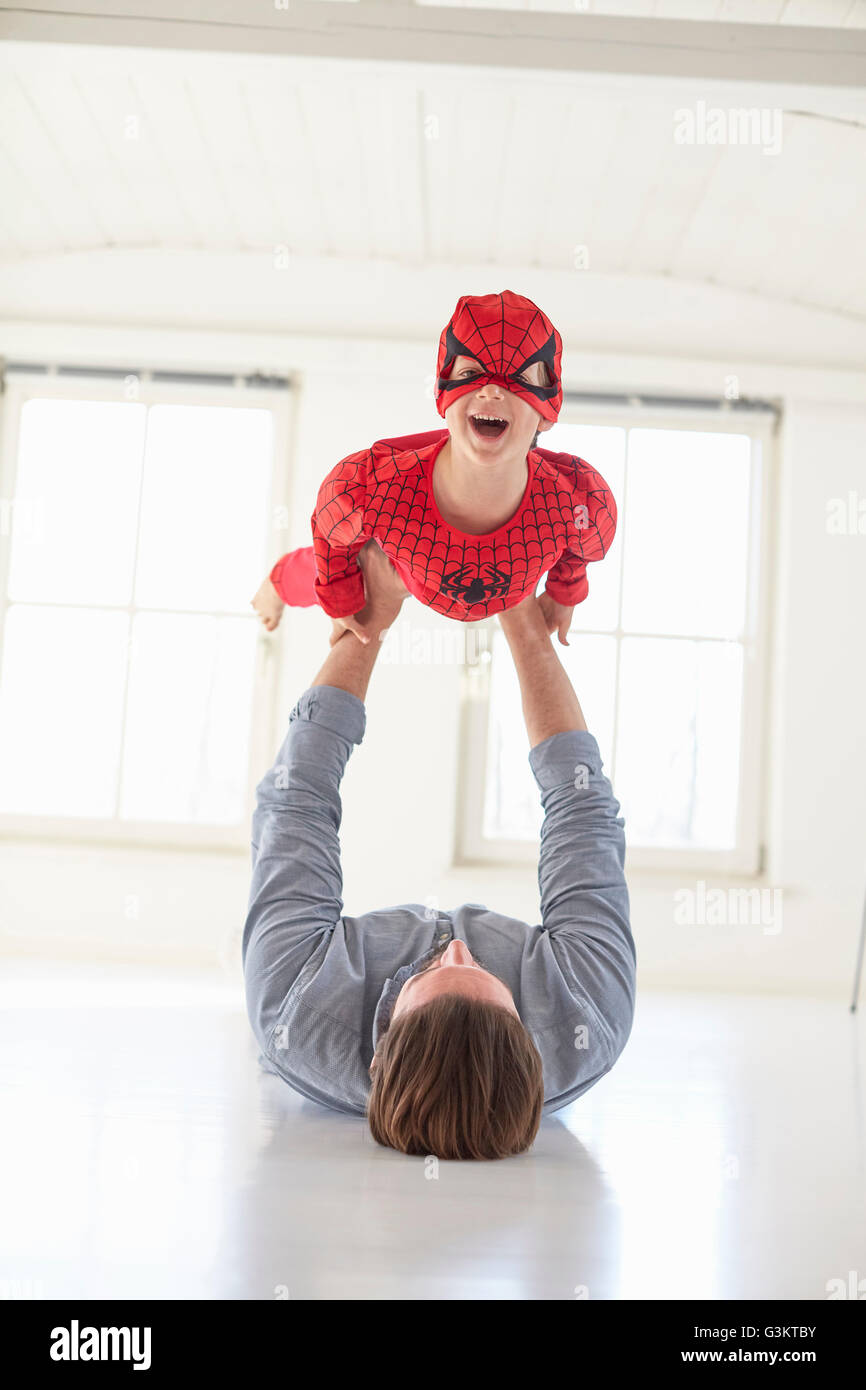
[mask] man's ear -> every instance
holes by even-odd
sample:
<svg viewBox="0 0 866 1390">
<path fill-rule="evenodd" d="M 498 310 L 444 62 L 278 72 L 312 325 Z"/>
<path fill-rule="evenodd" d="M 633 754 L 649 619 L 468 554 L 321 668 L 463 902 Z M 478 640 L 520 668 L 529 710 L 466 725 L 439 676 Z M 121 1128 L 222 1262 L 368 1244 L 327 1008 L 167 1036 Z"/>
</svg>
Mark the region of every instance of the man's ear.
<svg viewBox="0 0 866 1390">
<path fill-rule="evenodd" d="M 538 429 L 541 432 L 545 432 L 554 426 L 557 422 L 542 417 L 539 422 Z"/>
</svg>

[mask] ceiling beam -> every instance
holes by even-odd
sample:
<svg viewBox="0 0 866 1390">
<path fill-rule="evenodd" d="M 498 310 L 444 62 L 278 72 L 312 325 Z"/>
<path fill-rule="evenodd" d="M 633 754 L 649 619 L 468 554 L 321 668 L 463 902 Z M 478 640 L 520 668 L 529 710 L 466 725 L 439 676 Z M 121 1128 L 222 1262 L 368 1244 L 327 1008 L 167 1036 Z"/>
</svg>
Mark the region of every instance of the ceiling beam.
<svg viewBox="0 0 866 1390">
<path fill-rule="evenodd" d="M 0 40 L 278 54 L 344 60 L 580 72 L 866 89 L 866 30 L 603 16 L 593 14 L 423 6 L 404 0 L 285 0 L 286 9 L 276 8 L 278 0 L 99 0 L 86 0 L 87 12 L 79 12 L 80 0 L 43 0 L 38 7 L 0 5 Z"/>
</svg>

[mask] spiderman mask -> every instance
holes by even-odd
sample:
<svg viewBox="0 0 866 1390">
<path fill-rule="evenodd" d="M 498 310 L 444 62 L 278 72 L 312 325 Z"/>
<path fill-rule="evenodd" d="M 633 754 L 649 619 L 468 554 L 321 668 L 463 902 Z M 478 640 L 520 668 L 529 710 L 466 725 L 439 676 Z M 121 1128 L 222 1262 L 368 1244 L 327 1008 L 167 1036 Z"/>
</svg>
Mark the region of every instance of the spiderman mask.
<svg viewBox="0 0 866 1390">
<path fill-rule="evenodd" d="M 529 298 L 507 291 L 497 294 L 461 297 L 450 320 L 440 337 L 437 361 L 436 405 L 443 419 L 447 408 L 457 397 L 477 389 L 480 384 L 493 381 L 525 400 L 546 420 L 556 421 L 562 404 L 561 373 L 561 336 L 547 317 Z M 451 381 L 450 374 L 457 357 L 471 358 L 482 364 L 480 370 Z M 538 385 L 526 376 L 535 362 L 546 363 L 550 384 Z"/>
</svg>

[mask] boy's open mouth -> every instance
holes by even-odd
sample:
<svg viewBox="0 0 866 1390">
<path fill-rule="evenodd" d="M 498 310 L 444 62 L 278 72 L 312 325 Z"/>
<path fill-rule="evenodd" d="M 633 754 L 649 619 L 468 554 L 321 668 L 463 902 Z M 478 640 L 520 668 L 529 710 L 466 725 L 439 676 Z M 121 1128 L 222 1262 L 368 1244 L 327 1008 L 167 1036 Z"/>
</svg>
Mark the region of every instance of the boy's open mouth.
<svg viewBox="0 0 866 1390">
<path fill-rule="evenodd" d="M 508 421 L 503 418 L 485 414 L 472 414 L 469 418 L 473 430 L 482 437 L 491 438 L 501 435 L 508 427 Z"/>
</svg>

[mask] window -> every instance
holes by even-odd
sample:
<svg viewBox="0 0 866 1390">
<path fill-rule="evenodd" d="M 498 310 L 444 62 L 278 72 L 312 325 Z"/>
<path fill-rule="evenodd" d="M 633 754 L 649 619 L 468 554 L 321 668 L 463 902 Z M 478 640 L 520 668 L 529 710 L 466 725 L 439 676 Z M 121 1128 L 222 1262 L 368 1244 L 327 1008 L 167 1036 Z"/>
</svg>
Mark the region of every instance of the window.
<svg viewBox="0 0 866 1390">
<path fill-rule="evenodd" d="M 553 643 L 571 677 L 623 811 L 631 866 L 756 873 L 760 864 L 760 806 L 764 657 L 766 652 L 768 468 L 771 422 L 756 412 L 638 409 L 613 416 L 608 408 L 582 406 L 538 439 L 541 447 L 581 456 L 598 468 L 614 492 L 619 514 L 616 538 L 603 561 L 588 565 L 589 597 L 575 609 L 568 647 Z M 516 674 L 498 619 L 488 623 L 485 658 L 466 674 L 464 818 L 461 859 L 527 862 L 535 856 L 542 819 L 539 792 L 528 765 L 528 748 Z"/>
<path fill-rule="evenodd" d="M 123 381 L 9 373 L 5 395 L 0 531 L 0 833 L 207 846 L 248 846 L 253 740 L 270 737 L 261 668 L 268 656 L 249 600 L 264 575 L 277 479 L 274 459 L 285 455 L 287 390 L 141 381 L 127 400 Z"/>
</svg>

